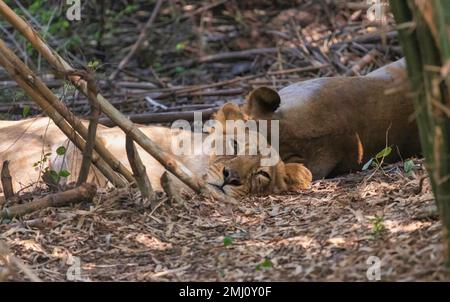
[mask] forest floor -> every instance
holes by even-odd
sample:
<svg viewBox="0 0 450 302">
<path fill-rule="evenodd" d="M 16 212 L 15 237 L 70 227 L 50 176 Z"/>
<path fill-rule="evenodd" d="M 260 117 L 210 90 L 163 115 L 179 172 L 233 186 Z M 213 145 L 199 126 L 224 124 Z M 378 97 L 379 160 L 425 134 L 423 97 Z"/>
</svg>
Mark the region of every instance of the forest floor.
<svg viewBox="0 0 450 302">
<path fill-rule="evenodd" d="M 48 208 L 0 225 L 0 237 L 9 246 L 9 251 L 0 248 L 0 255 L 13 255 L 44 280 L 142 281 L 367 281 L 367 272 L 373 272 L 372 256 L 380 258 L 381 281 L 432 281 L 450 280 L 443 268 L 443 243 L 440 222 L 428 181 L 420 182 L 425 175 L 421 160 L 414 160 L 416 167 L 410 176 L 406 174 L 401 163 L 385 167 L 375 173 L 368 171 L 315 182 L 310 190 L 288 195 L 247 198 L 235 206 L 192 196 L 182 205 L 163 202 L 155 209 L 146 208 L 127 190 L 100 191 L 92 204 L 85 203 L 63 208 Z M 318 77 L 363 75 L 402 57 L 392 18 L 383 27 L 366 20 L 366 6 L 350 1 L 340 1 L 338 6 L 332 1 L 299 0 L 215 1 L 192 1 L 193 5 L 182 5 L 185 1 L 170 1 L 170 7 L 162 7 L 144 45 L 114 81 L 107 80 L 136 40 L 142 27 L 152 12 L 149 1 L 140 0 L 129 6 L 126 1 L 105 1 L 107 7 L 92 6 L 88 1 L 83 8 L 83 22 L 65 25 L 65 19 L 56 12 L 48 19 L 52 1 L 42 3 L 29 12 L 42 24 L 57 24 L 44 29 L 33 23 L 53 47 L 76 66 L 89 63 L 95 67 L 99 90 L 126 115 L 146 113 L 178 113 L 182 111 L 215 109 L 227 101 L 241 102 L 250 89 L 263 85 L 278 89 L 292 83 Z M 0 21 L 0 29 L 7 34 L 7 43 L 41 75 L 74 113 L 85 117 L 89 110 L 86 100 L 65 85 L 39 60 L 35 51 L 28 49 L 11 27 Z M 21 119 L 25 113 L 35 116 L 42 113 L 0 69 L 0 119 Z M 0 280 L 28 280 L 27 276 L 3 264 L 0 258 Z"/>
<path fill-rule="evenodd" d="M 50 208 L 26 216 L 23 221 L 0 225 L 0 231 L 14 255 L 26 263 L 41 279 L 51 281 L 78 280 L 105 281 L 367 281 L 367 272 L 372 266 L 369 257 L 374 256 L 380 258 L 380 277 L 382 281 L 434 281 L 449 280 L 443 265 L 443 250 L 441 226 L 428 181 L 419 184 L 424 173 L 421 160 L 415 160 L 416 167 L 412 175 L 406 176 L 401 165 L 391 165 L 378 172 L 369 171 L 314 183 L 311 190 L 290 195 L 248 198 L 235 205 L 194 197 L 182 205 L 163 203 L 153 210 L 143 208 L 127 191 L 111 191 L 100 194 L 93 204 L 83 204 L 66 208 Z M 27 280 L 20 273 L 12 280 Z M 80 276 L 74 269 L 80 264 Z"/>
</svg>

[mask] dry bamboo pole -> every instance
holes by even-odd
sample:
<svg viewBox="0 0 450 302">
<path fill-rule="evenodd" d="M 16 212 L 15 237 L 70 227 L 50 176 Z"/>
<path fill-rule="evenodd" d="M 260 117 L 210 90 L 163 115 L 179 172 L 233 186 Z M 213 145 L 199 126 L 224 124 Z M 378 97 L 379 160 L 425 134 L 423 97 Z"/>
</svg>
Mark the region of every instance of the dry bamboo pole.
<svg viewBox="0 0 450 302">
<path fill-rule="evenodd" d="M 152 205 L 156 200 L 156 196 L 154 192 L 150 181 L 146 172 L 146 168 L 141 159 L 138 152 L 134 142 L 128 135 L 126 138 L 126 149 L 128 160 L 133 172 L 133 174 L 136 180 L 136 183 L 141 193 L 143 199 L 150 201 Z"/>
<path fill-rule="evenodd" d="M 98 92 L 97 96 L 102 112 L 106 115 L 147 152 L 151 155 L 167 169 L 180 179 L 184 183 L 193 190 L 198 193 L 208 193 L 217 198 L 225 200 L 228 199 L 224 195 L 206 186 L 204 182 L 190 171 L 187 167 L 175 160 L 171 155 L 164 151 L 152 141 L 130 121 L 125 117 Z M 80 77 L 75 75 L 70 75 L 74 70 L 65 60 L 56 53 L 47 45 L 36 31 L 1 0 L 0 1 L 0 15 L 24 36 L 43 57 L 59 72 L 66 75 L 73 85 L 79 89 L 84 95 L 89 95 L 89 89 L 86 81 Z"/>
<path fill-rule="evenodd" d="M 6 59 L 0 51 L 0 64 L 7 72 L 19 85 L 42 109 L 55 123 L 59 128 L 80 150 L 84 150 L 86 143 L 73 129 L 64 119 L 47 101 L 44 97 L 35 90 L 32 84 L 31 84 L 20 75 L 14 65 Z M 92 161 L 94 164 L 100 171 L 114 186 L 125 187 L 126 185 L 125 181 L 121 178 L 107 165 L 105 161 L 96 154 L 94 154 Z"/>
<path fill-rule="evenodd" d="M 62 115 L 71 126 L 79 133 L 82 138 L 86 140 L 88 136 L 88 131 L 79 118 L 74 115 L 45 84 L 45 83 L 34 74 L 5 44 L 0 38 L 0 50 L 8 61 L 12 62 L 15 67 L 23 74 L 25 79 L 31 79 L 34 86 L 44 98 L 48 101 L 45 107 L 53 106 L 57 112 Z M 125 179 L 129 182 L 134 182 L 134 179 L 130 171 L 109 151 L 106 148 L 100 140 L 96 138 L 94 147 L 97 152 L 113 170 L 124 176 Z"/>
</svg>

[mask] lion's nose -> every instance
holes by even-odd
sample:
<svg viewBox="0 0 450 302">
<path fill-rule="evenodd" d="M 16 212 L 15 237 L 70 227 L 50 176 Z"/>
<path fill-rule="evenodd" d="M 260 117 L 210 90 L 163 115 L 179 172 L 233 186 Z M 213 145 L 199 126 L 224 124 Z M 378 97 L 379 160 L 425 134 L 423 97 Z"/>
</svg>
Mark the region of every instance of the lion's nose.
<svg viewBox="0 0 450 302">
<path fill-rule="evenodd" d="M 224 185 L 229 185 L 238 186 L 242 183 L 240 183 L 240 178 L 237 172 L 226 168 L 225 167 L 223 171 L 224 179 Z"/>
</svg>

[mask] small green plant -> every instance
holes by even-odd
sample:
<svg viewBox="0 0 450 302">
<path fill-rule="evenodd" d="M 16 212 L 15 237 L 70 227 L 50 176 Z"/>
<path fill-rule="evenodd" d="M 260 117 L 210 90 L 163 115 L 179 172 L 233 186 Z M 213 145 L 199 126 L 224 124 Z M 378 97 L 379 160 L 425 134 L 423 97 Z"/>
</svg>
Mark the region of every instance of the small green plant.
<svg viewBox="0 0 450 302">
<path fill-rule="evenodd" d="M 371 221 L 372 225 L 372 234 L 374 237 L 378 237 L 385 233 L 386 229 L 385 225 L 384 224 L 384 218 L 379 216 L 375 216 Z"/>
<path fill-rule="evenodd" d="M 181 51 L 185 49 L 186 47 L 185 43 L 181 42 L 179 42 L 178 44 L 177 42 L 175 49 L 176 47 L 176 51 Z"/>
<path fill-rule="evenodd" d="M 263 269 L 269 269 L 273 267 L 273 264 L 269 258 L 265 258 L 265 260 L 259 264 L 257 264 L 256 269 L 258 271 L 262 270 Z"/>
<path fill-rule="evenodd" d="M 43 171 L 44 174 L 48 174 L 50 176 L 54 183 L 58 184 L 61 178 L 62 177 L 67 177 L 71 175 L 72 174 L 68 171 L 63 169 L 59 171 L 59 172 L 49 168 L 48 166 L 44 168 L 44 164 L 48 161 L 52 154 L 51 152 L 50 152 L 43 155 L 41 160 L 38 161 L 32 164 L 34 168 L 39 167 L 41 171 Z M 56 153 L 58 156 L 64 156 L 66 153 L 66 148 L 63 146 L 61 146 L 57 148 Z"/>
<path fill-rule="evenodd" d="M 413 161 L 414 160 L 408 160 L 406 161 L 405 161 L 403 166 L 404 170 L 404 171 L 408 177 L 409 176 L 412 174 L 412 173 L 414 169 L 415 165 Z"/>
<path fill-rule="evenodd" d="M 186 71 L 186 70 L 185 68 L 181 66 L 177 66 L 175 69 L 175 73 L 178 74 L 180 74 Z"/>
<path fill-rule="evenodd" d="M 363 171 L 368 170 L 371 166 L 378 169 L 381 168 L 385 158 L 389 156 L 392 152 L 392 147 L 388 146 L 387 147 L 380 151 L 376 156 L 372 158 L 364 165 L 362 169 Z"/>
<path fill-rule="evenodd" d="M 88 62 L 88 68 L 93 71 L 97 70 L 97 69 L 101 63 L 99 62 L 101 61 L 95 60 L 93 61 Z"/>
<path fill-rule="evenodd" d="M 29 115 L 30 111 L 30 106 L 26 105 L 25 105 L 23 109 L 22 114 L 23 118 L 25 118 Z"/>
<path fill-rule="evenodd" d="M 228 236 L 226 236 L 225 238 L 224 236 L 223 243 L 225 247 L 229 246 L 233 244 L 233 238 L 232 238 Z"/>
</svg>

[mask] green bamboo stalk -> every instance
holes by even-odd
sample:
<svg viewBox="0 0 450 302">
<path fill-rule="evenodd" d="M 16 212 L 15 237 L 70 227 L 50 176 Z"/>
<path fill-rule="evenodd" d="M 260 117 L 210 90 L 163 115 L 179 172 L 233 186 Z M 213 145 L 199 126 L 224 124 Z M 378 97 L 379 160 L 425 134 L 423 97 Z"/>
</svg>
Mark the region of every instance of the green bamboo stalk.
<svg viewBox="0 0 450 302">
<path fill-rule="evenodd" d="M 450 14 L 450 2 L 446 0 L 433 0 L 427 3 L 426 8 L 418 6 L 418 2 L 410 0 L 391 0 L 390 4 L 399 28 L 399 34 L 407 62 L 409 77 L 413 91 L 414 106 L 417 112 L 417 119 L 422 145 L 435 198 L 443 222 L 444 238 L 446 249 L 446 263 L 450 267 L 450 210 L 450 99 L 449 95 L 450 81 L 448 74 L 443 74 L 446 62 L 450 62 Z"/>
</svg>

